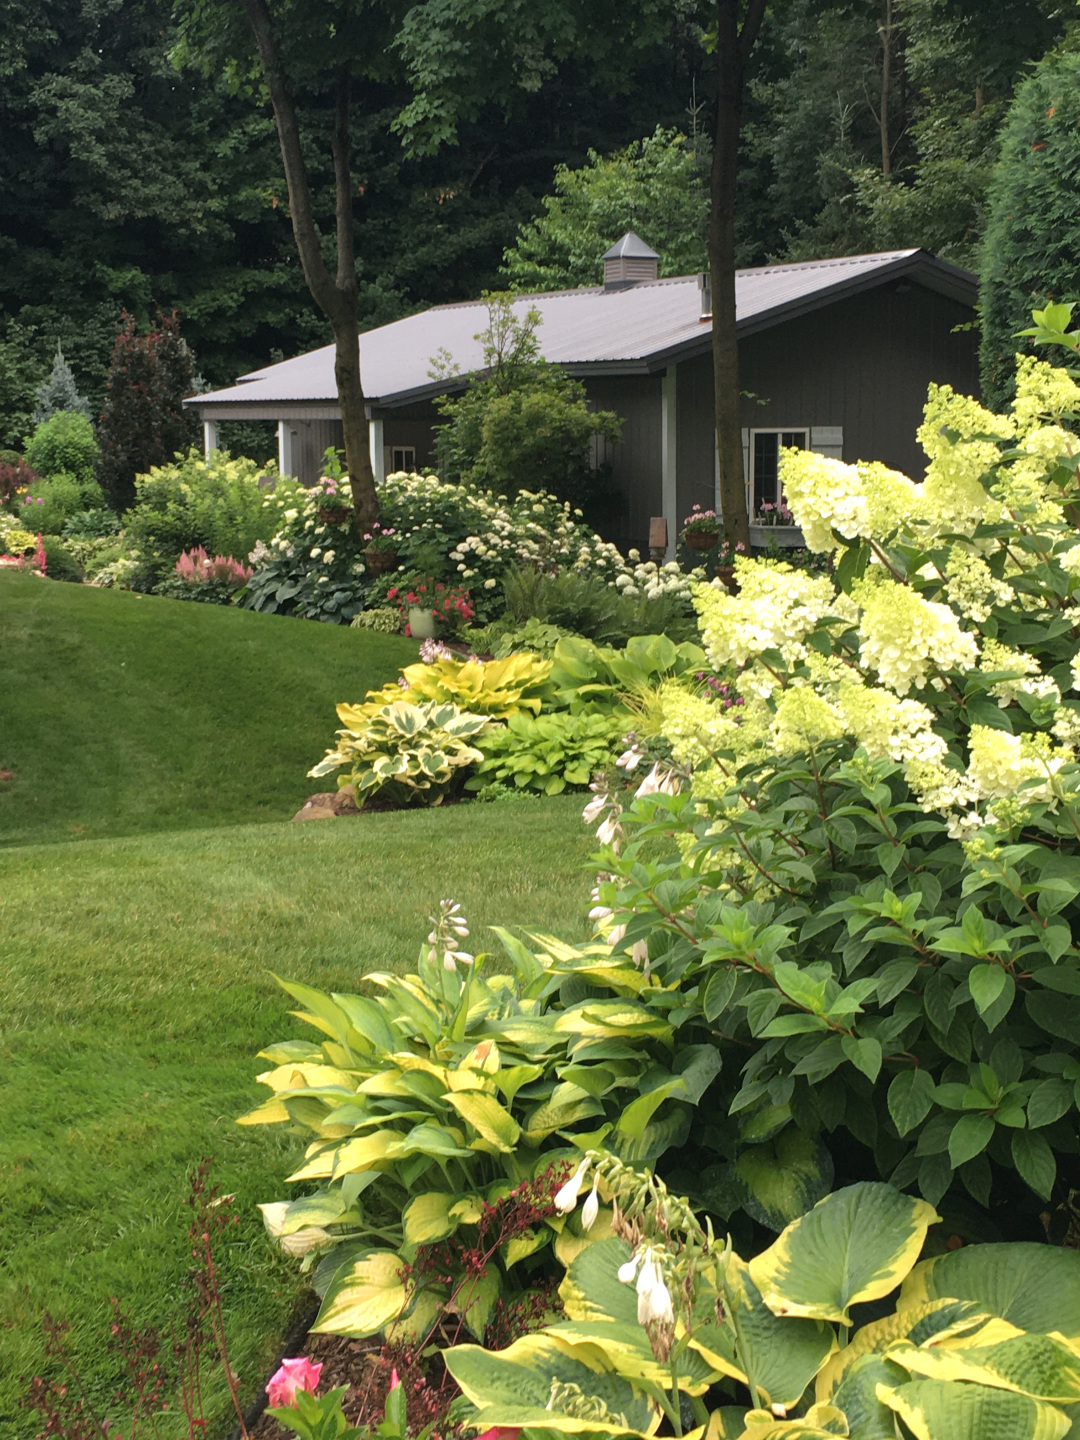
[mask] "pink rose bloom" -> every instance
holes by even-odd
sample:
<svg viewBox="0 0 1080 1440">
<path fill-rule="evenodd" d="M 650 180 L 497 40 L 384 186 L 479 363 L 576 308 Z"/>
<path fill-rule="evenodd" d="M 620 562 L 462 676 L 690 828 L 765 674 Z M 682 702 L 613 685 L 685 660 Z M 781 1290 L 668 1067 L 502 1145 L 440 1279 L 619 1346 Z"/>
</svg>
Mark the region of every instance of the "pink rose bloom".
<svg viewBox="0 0 1080 1440">
<path fill-rule="evenodd" d="M 294 1405 L 296 1392 L 302 1390 L 312 1393 L 316 1391 L 323 1362 L 313 1363 L 305 1357 L 284 1360 L 267 1385 L 268 1402 L 271 1407 L 286 1407 Z"/>
</svg>

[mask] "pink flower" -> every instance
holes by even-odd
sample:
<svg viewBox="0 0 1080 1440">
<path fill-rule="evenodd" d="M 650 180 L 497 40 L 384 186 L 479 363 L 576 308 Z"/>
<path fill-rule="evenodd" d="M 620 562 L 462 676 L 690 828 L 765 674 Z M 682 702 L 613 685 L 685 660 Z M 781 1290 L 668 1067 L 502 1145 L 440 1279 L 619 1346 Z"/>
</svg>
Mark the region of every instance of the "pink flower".
<svg viewBox="0 0 1080 1440">
<path fill-rule="evenodd" d="M 391 1384 L 390 1386 L 391 1390 L 398 1388 L 400 1381 L 396 1368 L 392 1368 L 391 1375 Z"/>
<path fill-rule="evenodd" d="M 268 1403 L 272 1407 L 286 1407 L 294 1405 L 296 1392 L 302 1390 L 314 1394 L 318 1385 L 323 1362 L 314 1363 L 304 1357 L 283 1360 L 280 1367 L 267 1384 Z"/>
</svg>

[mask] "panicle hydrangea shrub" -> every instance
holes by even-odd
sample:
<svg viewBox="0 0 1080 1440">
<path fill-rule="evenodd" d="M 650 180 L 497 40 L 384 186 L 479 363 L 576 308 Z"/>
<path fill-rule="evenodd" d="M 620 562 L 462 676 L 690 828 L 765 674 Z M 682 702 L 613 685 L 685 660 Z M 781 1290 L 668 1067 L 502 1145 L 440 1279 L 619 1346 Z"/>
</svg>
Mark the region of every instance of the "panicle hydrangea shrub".
<svg viewBox="0 0 1080 1440">
<path fill-rule="evenodd" d="M 775 559 L 736 559 L 739 594 L 702 584 L 695 595 L 706 654 L 743 701 L 667 683 L 659 691 L 660 727 L 681 791 L 640 796 L 620 815 L 617 796 L 605 809 L 599 927 L 624 951 L 645 944 L 656 983 L 675 988 L 726 1056 L 713 1135 L 720 1163 L 693 1184 L 716 1214 L 744 1209 L 775 1228 L 826 1192 L 835 1169 L 850 1178 L 882 1177 L 947 1209 L 960 1235 L 1063 1235 L 1080 1182 L 1080 581 L 1080 439 L 1066 427 L 1080 418 L 1080 389 L 1067 373 L 1031 356 L 1019 360 L 1015 406 L 1000 416 L 944 386 L 931 386 L 920 438 L 930 462 L 922 485 L 876 464 L 849 465 L 797 449 L 782 453 L 782 489 L 811 550 L 833 557 L 832 574 L 810 575 Z"/>
</svg>

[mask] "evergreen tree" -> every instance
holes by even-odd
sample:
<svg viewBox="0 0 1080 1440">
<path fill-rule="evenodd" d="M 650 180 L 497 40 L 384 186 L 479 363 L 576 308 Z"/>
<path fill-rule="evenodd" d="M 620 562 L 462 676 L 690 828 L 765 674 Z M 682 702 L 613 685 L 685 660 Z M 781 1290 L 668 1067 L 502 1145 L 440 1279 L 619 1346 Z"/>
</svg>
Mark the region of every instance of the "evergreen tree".
<svg viewBox="0 0 1080 1440">
<path fill-rule="evenodd" d="M 101 453 L 99 479 L 109 505 L 120 514 L 135 502 L 135 475 L 146 473 L 151 467 L 169 462 L 179 452 L 185 452 L 199 437 L 198 415 L 184 408 L 182 401 L 195 391 L 195 358 L 182 337 L 176 312 L 166 315 L 159 311 L 155 325 L 145 334 L 138 331 L 133 317 L 125 312 L 116 337 L 98 432 Z"/>
<path fill-rule="evenodd" d="M 89 402 L 78 390 L 71 368 L 64 356 L 59 341 L 50 377 L 39 386 L 36 392 L 33 418 L 35 425 L 40 425 L 59 412 L 70 412 L 79 413 L 89 418 L 90 414 Z"/>
<path fill-rule="evenodd" d="M 981 263 L 982 348 L 981 361 L 983 395 L 991 409 L 1002 410 L 1013 395 L 1015 370 L 1014 355 L 1027 344 L 1015 336 L 1029 321 L 1032 308 L 1080 297 L 1080 205 L 1076 182 L 1080 169 L 1080 53 L 1066 52 L 1049 56 L 1018 90 L 1004 127 L 1000 162 L 991 185 L 988 222 Z"/>
</svg>

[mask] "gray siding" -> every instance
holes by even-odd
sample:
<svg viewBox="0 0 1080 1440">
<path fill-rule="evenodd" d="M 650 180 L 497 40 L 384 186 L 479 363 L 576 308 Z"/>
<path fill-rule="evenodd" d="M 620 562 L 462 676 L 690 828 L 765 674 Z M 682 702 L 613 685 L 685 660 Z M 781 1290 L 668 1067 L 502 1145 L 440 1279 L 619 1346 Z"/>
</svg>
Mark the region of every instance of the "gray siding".
<svg viewBox="0 0 1080 1440">
<path fill-rule="evenodd" d="M 340 420 L 290 418 L 285 423 L 292 435 L 292 446 L 291 469 L 294 476 L 307 486 L 315 484 L 321 474 L 323 457 L 326 449 L 331 445 L 340 450 L 344 449 L 343 428 Z"/>
<path fill-rule="evenodd" d="M 650 517 L 661 514 L 661 376 L 602 377 L 590 378 L 585 383 L 591 409 L 615 411 L 624 421 L 620 442 L 614 446 L 606 446 L 598 459 L 611 465 L 614 494 L 611 503 L 589 518 L 604 537 L 615 542 L 624 552 L 631 547 L 647 551 Z"/>
<path fill-rule="evenodd" d="M 970 308 L 914 284 L 906 288 L 884 287 L 745 338 L 740 344 L 741 424 L 747 428 L 838 426 L 843 428 L 843 458 L 847 461 L 878 460 L 915 478 L 922 478 L 927 460 L 916 439 L 929 382 L 949 384 L 962 393 L 979 395 L 976 332 L 952 333 L 957 325 L 971 323 Z M 706 506 L 713 502 L 715 480 L 710 356 L 702 356 L 679 365 L 679 445 L 678 488 L 681 518 L 695 502 Z"/>
</svg>

